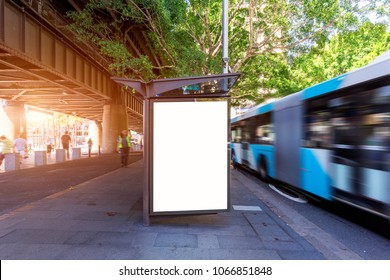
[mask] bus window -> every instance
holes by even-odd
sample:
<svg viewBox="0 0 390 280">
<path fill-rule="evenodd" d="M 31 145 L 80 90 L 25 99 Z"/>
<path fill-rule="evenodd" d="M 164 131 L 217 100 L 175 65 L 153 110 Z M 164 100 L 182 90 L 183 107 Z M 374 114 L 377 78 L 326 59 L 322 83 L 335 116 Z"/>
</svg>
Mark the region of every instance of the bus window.
<svg viewBox="0 0 390 280">
<path fill-rule="evenodd" d="M 263 135 L 263 130 L 262 126 L 258 126 L 256 132 L 256 142 L 260 143 L 258 142 L 260 142 Z"/>
<path fill-rule="evenodd" d="M 390 140 L 390 129 L 389 127 L 381 126 L 364 126 L 363 129 L 366 135 L 364 143 L 366 147 L 377 147 L 378 149 L 382 149 L 382 147 L 386 148 L 389 146 Z"/>
<path fill-rule="evenodd" d="M 237 136 L 235 135 L 237 135 L 237 131 L 236 128 L 231 128 L 231 142 L 235 142 L 235 140 Z"/>
<path fill-rule="evenodd" d="M 257 127 L 256 132 L 256 143 L 265 144 L 273 144 L 274 139 L 274 135 L 272 125 L 270 124 L 266 124 L 268 125 L 262 125 Z"/>
<path fill-rule="evenodd" d="M 253 132 L 253 137 L 252 141 L 253 143 L 262 144 L 273 144 L 274 139 L 274 135 L 273 128 L 271 122 L 271 113 L 265 113 L 251 118 L 251 129 Z"/>
<path fill-rule="evenodd" d="M 306 131 L 305 136 L 305 140 L 304 144 L 306 147 L 321 148 L 329 148 L 331 141 L 331 127 L 329 121 L 329 112 L 325 111 L 319 111 L 315 112 L 310 112 L 310 114 L 306 116 L 306 124 L 305 129 Z"/>
<path fill-rule="evenodd" d="M 382 105 L 380 104 L 386 105 L 390 104 L 390 85 L 382 87 L 381 87 L 377 89 L 372 101 L 375 105 Z"/>
<path fill-rule="evenodd" d="M 241 131 L 241 127 L 236 127 L 232 128 L 232 133 L 231 138 L 233 143 L 240 143 L 241 141 L 242 136 L 240 135 L 242 135 Z"/>
<path fill-rule="evenodd" d="M 358 137 L 356 129 L 354 129 L 355 127 L 351 121 L 350 124 L 345 125 L 341 125 L 335 126 L 334 131 L 334 143 L 337 145 L 346 145 L 350 146 L 358 144 L 357 143 L 357 137 Z"/>
<path fill-rule="evenodd" d="M 246 130 L 244 127 L 243 136 L 243 141 L 249 143 L 251 142 L 251 134 L 249 128 L 250 127 L 246 127 Z"/>
<path fill-rule="evenodd" d="M 390 114 L 388 113 L 380 113 L 378 114 L 372 114 L 363 116 L 363 124 L 361 128 L 362 141 L 361 141 L 360 145 L 362 160 L 362 166 L 367 168 L 381 170 L 390 171 L 389 157 L 390 149 L 390 127 L 388 126 Z"/>
<path fill-rule="evenodd" d="M 334 115 L 330 111 L 331 104 L 336 105 L 334 104 L 340 105 L 343 100 L 339 98 L 331 100 L 328 99 L 330 98 L 326 96 L 324 97 L 316 98 L 308 101 L 305 105 L 305 118 L 303 146 L 313 148 L 324 148 L 326 149 L 331 147 L 332 135 L 332 127 L 330 122 L 330 118 Z"/>
</svg>

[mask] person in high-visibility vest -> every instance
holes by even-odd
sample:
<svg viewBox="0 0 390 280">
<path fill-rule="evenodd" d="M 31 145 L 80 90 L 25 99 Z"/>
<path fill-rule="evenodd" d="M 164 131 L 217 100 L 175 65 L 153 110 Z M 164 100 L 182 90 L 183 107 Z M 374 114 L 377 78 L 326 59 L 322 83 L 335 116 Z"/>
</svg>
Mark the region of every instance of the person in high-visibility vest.
<svg viewBox="0 0 390 280">
<path fill-rule="evenodd" d="M 13 144 L 12 140 L 8 139 L 5 135 L 1 135 L 3 136 L 0 136 L 0 166 L 1 166 L 6 154 L 9 154 L 13 152 Z"/>
<path fill-rule="evenodd" d="M 123 130 L 118 138 L 118 147 L 121 157 L 121 166 L 123 167 L 127 167 L 128 161 L 128 157 L 131 146 L 131 138 L 127 130 Z"/>
</svg>

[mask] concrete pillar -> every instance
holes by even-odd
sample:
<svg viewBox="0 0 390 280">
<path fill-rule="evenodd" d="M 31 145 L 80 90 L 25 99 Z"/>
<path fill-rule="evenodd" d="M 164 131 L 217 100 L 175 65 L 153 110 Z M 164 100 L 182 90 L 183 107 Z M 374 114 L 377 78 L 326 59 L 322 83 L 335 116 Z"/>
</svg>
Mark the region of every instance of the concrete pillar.
<svg viewBox="0 0 390 280">
<path fill-rule="evenodd" d="M 63 149 L 56 149 L 56 163 L 64 162 L 65 161 L 66 151 Z"/>
<path fill-rule="evenodd" d="M 14 130 L 14 125 L 8 116 L 5 110 L 3 109 L 6 107 L 8 102 L 5 100 L 0 99 L 0 123 L 1 121 L 0 128 L 0 135 L 4 135 L 9 139 L 13 140 Z"/>
<path fill-rule="evenodd" d="M 26 115 L 24 105 L 24 103 L 15 101 L 7 101 L 7 103 L 5 107 L 4 105 L 4 110 L 9 120 L 12 124 L 12 130 L 11 134 L 13 138 L 11 139 L 15 139 L 21 134 L 23 138 L 27 139 L 26 119 Z"/>
<path fill-rule="evenodd" d="M 7 171 L 16 170 L 20 169 L 20 155 L 17 153 L 8 153 L 10 154 L 5 154 L 4 163 L 4 170 Z"/>
<path fill-rule="evenodd" d="M 47 165 L 47 151 L 35 151 L 34 154 L 34 160 L 35 166 Z"/>
<path fill-rule="evenodd" d="M 96 147 L 98 150 L 99 156 L 102 148 L 102 144 L 103 132 L 102 123 L 97 121 L 95 123 L 98 130 L 98 134 L 97 139 L 98 139 L 97 143 L 97 147 Z"/>
<path fill-rule="evenodd" d="M 128 128 L 126 109 L 124 104 L 108 104 L 104 105 L 103 116 L 103 124 L 102 147 L 102 153 L 112 153 L 116 152 L 117 146 L 117 139 L 121 131 Z"/>
<path fill-rule="evenodd" d="M 81 157 L 81 148 L 72 148 L 72 160 L 76 159 L 80 159 Z"/>
</svg>

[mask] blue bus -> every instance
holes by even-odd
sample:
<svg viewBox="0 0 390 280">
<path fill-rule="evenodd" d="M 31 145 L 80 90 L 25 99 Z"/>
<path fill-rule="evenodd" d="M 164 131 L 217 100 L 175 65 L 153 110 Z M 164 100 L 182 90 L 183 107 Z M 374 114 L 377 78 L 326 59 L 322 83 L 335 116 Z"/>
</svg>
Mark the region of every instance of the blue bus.
<svg viewBox="0 0 390 280">
<path fill-rule="evenodd" d="M 325 200 L 333 201 L 337 200 L 363 209 L 386 218 L 390 218 L 390 50 L 366 66 L 269 103 L 256 106 L 231 120 L 231 159 L 233 164 L 241 165 L 258 173 L 262 179 L 280 181 Z"/>
</svg>

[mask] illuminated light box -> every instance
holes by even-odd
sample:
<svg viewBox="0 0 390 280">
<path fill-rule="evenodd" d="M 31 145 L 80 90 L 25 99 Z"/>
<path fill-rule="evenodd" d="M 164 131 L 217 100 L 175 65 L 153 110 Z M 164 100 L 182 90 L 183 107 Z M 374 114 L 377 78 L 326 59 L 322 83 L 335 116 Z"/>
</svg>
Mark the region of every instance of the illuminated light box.
<svg viewBox="0 0 390 280">
<path fill-rule="evenodd" d="M 228 139 L 228 101 L 197 101 L 185 101 L 177 102 L 161 101 L 152 103 L 153 121 L 152 153 L 153 157 L 152 170 L 152 187 L 151 214 L 177 212 L 193 212 L 224 211 L 228 210 L 229 168 Z"/>
</svg>

